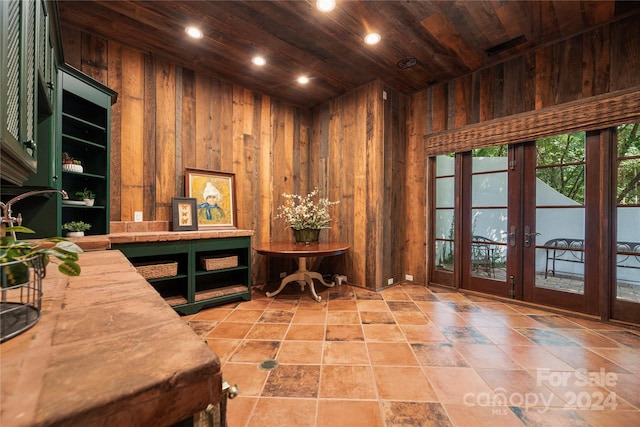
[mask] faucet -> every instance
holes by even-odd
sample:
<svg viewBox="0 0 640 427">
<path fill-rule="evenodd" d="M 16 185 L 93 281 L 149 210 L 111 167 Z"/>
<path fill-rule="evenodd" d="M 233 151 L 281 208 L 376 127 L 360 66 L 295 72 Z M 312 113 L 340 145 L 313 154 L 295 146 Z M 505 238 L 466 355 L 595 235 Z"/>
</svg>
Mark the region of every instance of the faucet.
<svg viewBox="0 0 640 427">
<path fill-rule="evenodd" d="M 12 205 L 17 202 L 23 199 L 34 195 L 52 193 L 60 193 L 64 199 L 68 199 L 68 194 L 63 190 L 57 190 L 53 189 L 51 190 L 36 190 L 27 192 L 19 195 L 6 202 L 0 202 L 0 209 L 2 213 L 2 217 L 0 219 L 0 236 L 5 234 L 1 232 L 6 227 L 10 227 L 14 226 L 14 222 L 17 222 L 18 226 L 22 224 L 22 217 L 20 212 L 17 217 L 12 217 Z M 13 238 L 16 239 L 15 232 L 11 232 Z"/>
</svg>

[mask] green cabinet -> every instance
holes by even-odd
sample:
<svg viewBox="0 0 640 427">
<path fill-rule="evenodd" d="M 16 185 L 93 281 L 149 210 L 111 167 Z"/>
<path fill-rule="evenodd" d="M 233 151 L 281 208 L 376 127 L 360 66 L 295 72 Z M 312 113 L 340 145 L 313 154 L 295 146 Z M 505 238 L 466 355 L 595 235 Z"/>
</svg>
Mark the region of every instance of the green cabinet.
<svg viewBox="0 0 640 427">
<path fill-rule="evenodd" d="M 136 266 L 149 269 L 155 266 L 159 269 L 166 265 L 177 264 L 177 268 L 166 277 L 147 278 L 148 282 L 156 289 L 175 310 L 182 314 L 192 314 L 207 306 L 217 305 L 239 299 L 250 300 L 251 296 L 251 238 L 247 236 L 163 242 L 153 242 L 118 244 L 113 244 L 112 249 L 120 250 Z M 216 266 L 218 260 L 223 261 Z"/>
<path fill-rule="evenodd" d="M 2 53 L 0 57 L 0 109 L 2 166 L 0 173 L 4 186 L 8 183 L 19 186 L 23 185 L 28 178 L 37 171 L 41 150 L 47 151 L 55 134 L 51 131 L 54 102 L 57 63 L 62 59 L 56 2 L 41 0 L 6 0 L 0 2 L 0 45 Z"/>
<path fill-rule="evenodd" d="M 110 169 L 110 138 L 111 106 L 115 99 L 116 93 L 112 90 L 71 67 L 66 66 L 60 67 L 57 124 L 58 134 L 56 150 L 56 160 L 54 176 L 59 177 L 59 188 L 67 192 L 70 199 L 61 201 L 58 227 L 67 222 L 74 221 L 83 221 L 92 225 L 91 229 L 84 234 L 92 235 L 109 233 Z M 86 188 L 96 194 L 94 206 L 86 206 L 76 193 Z M 79 164 L 63 164 L 63 158 L 72 158 Z"/>
</svg>

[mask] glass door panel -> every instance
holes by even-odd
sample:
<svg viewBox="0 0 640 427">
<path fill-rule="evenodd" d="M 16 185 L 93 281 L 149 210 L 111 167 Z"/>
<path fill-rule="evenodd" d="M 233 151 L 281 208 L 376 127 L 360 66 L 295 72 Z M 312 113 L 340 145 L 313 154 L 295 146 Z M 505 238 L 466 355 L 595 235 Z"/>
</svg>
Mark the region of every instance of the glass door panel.
<svg viewBox="0 0 640 427">
<path fill-rule="evenodd" d="M 640 158 L 640 123 L 621 125 L 617 129 L 617 162 L 615 186 L 616 222 L 617 236 L 615 248 L 615 284 L 612 317 L 616 319 L 640 323 Z"/>
<path fill-rule="evenodd" d="M 470 289 L 504 296 L 508 295 L 507 276 L 507 249 L 508 199 L 508 145 L 476 149 L 471 152 L 470 192 L 463 197 L 466 203 L 463 242 L 465 249 L 463 253 L 463 267 L 462 286 Z"/>
<path fill-rule="evenodd" d="M 450 156 L 442 155 L 436 157 L 435 198 L 435 222 L 434 226 L 435 246 L 434 250 L 435 258 L 435 270 L 453 271 L 454 267 L 454 220 L 455 198 L 455 181 L 454 177 L 455 169 L 455 158 Z"/>
</svg>

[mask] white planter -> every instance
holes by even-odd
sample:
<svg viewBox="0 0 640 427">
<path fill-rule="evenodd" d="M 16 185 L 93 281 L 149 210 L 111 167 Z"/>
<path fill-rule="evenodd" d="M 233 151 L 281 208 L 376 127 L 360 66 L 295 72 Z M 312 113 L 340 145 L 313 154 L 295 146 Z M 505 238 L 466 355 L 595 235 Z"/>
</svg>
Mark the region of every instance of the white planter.
<svg viewBox="0 0 640 427">
<path fill-rule="evenodd" d="M 82 237 L 85 235 L 84 232 L 85 231 L 68 231 L 66 235 L 68 237 Z"/>
<path fill-rule="evenodd" d="M 95 200 L 93 199 L 83 199 L 86 206 L 94 206 L 94 204 Z"/>
</svg>

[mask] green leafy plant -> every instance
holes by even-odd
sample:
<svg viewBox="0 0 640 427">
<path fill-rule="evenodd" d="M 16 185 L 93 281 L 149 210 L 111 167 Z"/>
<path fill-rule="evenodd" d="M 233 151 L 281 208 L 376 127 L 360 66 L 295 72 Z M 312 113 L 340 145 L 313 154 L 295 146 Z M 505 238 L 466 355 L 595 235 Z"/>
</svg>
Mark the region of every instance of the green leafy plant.
<svg viewBox="0 0 640 427">
<path fill-rule="evenodd" d="M 77 264 L 78 254 L 84 252 L 78 245 L 61 237 L 55 237 L 30 241 L 26 240 L 19 240 L 8 234 L 0 238 L 0 263 L 13 263 L 2 267 L 2 287 L 25 283 L 28 279 L 28 271 L 29 265 L 27 260 L 36 255 L 40 255 L 44 268 L 49 264 L 51 256 L 59 259 L 58 269 L 61 273 L 70 276 L 79 276 L 82 268 Z M 4 233 L 35 233 L 31 229 L 22 226 L 6 227 Z"/>
<path fill-rule="evenodd" d="M 62 225 L 62 229 L 65 230 L 73 232 L 87 231 L 88 230 L 92 227 L 92 225 L 84 222 L 82 221 L 72 221 L 66 223 Z"/>
<path fill-rule="evenodd" d="M 83 199 L 95 199 L 95 195 L 92 191 L 87 188 L 86 187 L 83 191 L 79 191 L 75 193 L 76 195 L 81 197 Z"/>
</svg>

